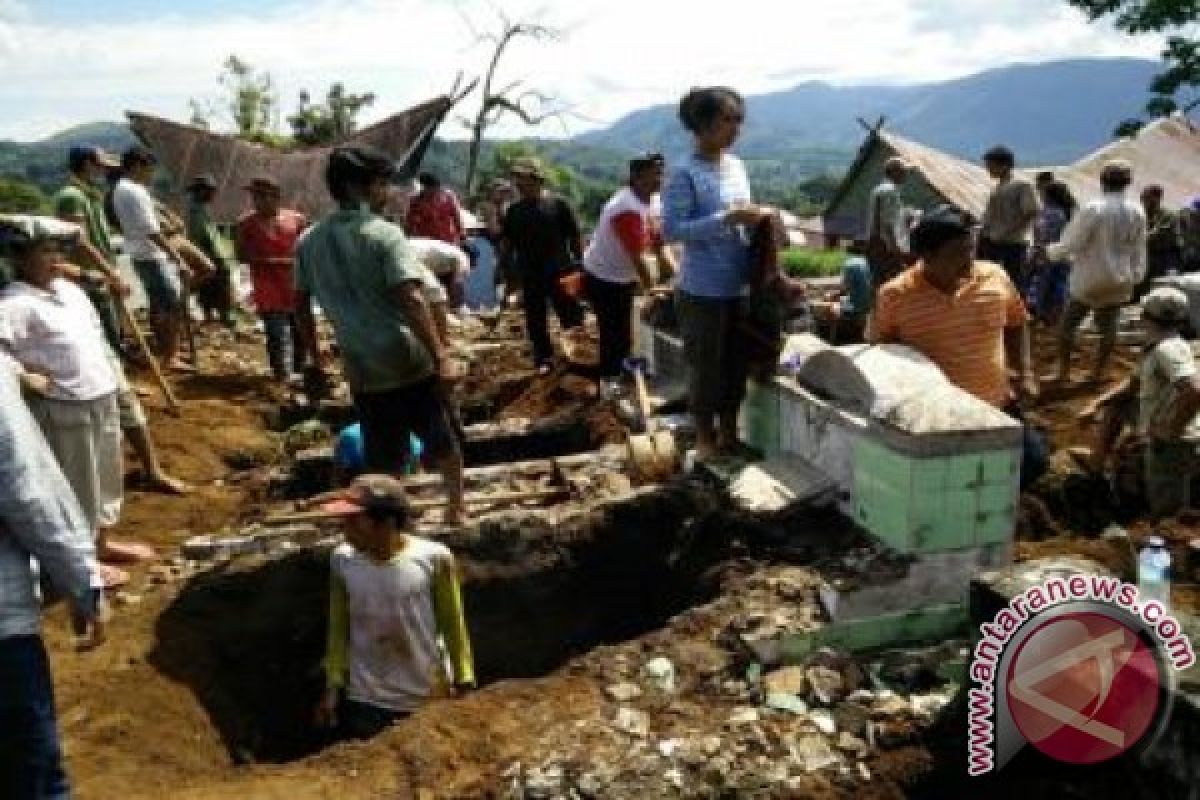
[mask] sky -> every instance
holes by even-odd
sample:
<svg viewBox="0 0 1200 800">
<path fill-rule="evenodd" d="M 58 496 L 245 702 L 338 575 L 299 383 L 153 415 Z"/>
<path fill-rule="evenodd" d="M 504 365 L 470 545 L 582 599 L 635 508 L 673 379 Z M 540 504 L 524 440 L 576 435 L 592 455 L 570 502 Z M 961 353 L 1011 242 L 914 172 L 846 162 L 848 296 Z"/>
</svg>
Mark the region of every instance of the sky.
<svg viewBox="0 0 1200 800">
<path fill-rule="evenodd" d="M 941 81 L 1012 63 L 1033 63 L 1071 57 L 1125 56 L 1156 57 L 1163 43 L 1157 36 L 1128 37 L 1105 23 L 1090 24 L 1063 0 L 671 0 L 260 0 L 252 3 L 229 0 L 0 0 L 0 139 L 31 141 L 84 121 L 123 119 L 123 111 L 134 110 L 187 121 L 190 98 L 219 100 L 217 74 L 231 52 L 271 74 L 279 90 L 283 115 L 290 113 L 302 88 L 319 95 L 336 80 L 353 92 L 374 91 L 378 100 L 360 118 L 365 124 L 449 90 L 458 71 L 469 77 L 482 73 L 490 53 L 476 35 L 497 29 L 499 14 L 562 29 L 560 41 L 515 41 L 504 57 L 497 84 L 521 81 L 557 98 L 556 106 L 571 112 L 537 128 L 538 135 L 562 136 L 613 122 L 623 114 L 651 104 L 672 103 L 691 86 L 722 82 L 749 94 L 785 89 L 810 79 L 845 84 Z M 454 116 L 442 127 L 442 134 L 456 139 L 466 131 Z M 496 131 L 497 135 L 520 135 L 530 130 L 514 123 Z M 457 110 L 471 112 L 477 93 Z"/>
</svg>

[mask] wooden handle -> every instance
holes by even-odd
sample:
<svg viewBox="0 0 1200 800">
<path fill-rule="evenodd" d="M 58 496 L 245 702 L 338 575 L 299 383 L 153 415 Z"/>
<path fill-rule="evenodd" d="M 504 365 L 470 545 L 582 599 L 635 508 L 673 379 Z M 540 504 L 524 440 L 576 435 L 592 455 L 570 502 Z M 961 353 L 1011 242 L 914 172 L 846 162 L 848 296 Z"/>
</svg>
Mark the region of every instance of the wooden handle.
<svg viewBox="0 0 1200 800">
<path fill-rule="evenodd" d="M 568 490 L 564 487 L 551 487 L 542 489 L 467 495 L 464 499 L 465 505 L 489 505 L 553 497 L 565 494 Z M 269 526 L 321 521 L 339 518 L 345 515 L 338 512 L 316 510 L 312 511 L 295 512 L 273 515 L 263 520 L 262 524 Z M 446 506 L 449 501 L 443 498 L 435 499 L 417 499 L 408 501 L 410 508 L 416 511 L 424 511 Z"/>
<path fill-rule="evenodd" d="M 158 361 L 150 350 L 143 334 L 133 318 L 123 298 L 119 294 L 114 292 L 112 297 L 122 322 L 137 342 L 139 350 L 150 366 L 157 383 L 160 388 L 172 414 L 178 417 L 181 411 L 181 405 L 162 372 Z"/>
</svg>

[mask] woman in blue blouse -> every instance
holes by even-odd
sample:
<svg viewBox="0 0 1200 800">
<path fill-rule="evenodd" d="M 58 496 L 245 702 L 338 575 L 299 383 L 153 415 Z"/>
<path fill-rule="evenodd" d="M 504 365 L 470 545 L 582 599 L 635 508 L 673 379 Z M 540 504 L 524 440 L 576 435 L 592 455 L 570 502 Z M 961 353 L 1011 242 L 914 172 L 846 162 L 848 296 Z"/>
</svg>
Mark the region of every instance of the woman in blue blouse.
<svg viewBox="0 0 1200 800">
<path fill-rule="evenodd" d="M 663 194 L 663 233 L 667 241 L 683 243 L 683 257 L 676 301 L 690 377 L 690 404 L 695 423 L 697 458 L 704 459 L 737 447 L 737 416 L 745 393 L 747 361 L 738 324 L 740 304 L 749 280 L 749 231 L 772 210 L 753 205 L 744 163 L 728 152 L 739 134 L 744 117 L 744 99 L 734 90 L 722 87 L 692 89 L 679 103 L 679 119 L 693 137 L 693 154 L 671 169 Z"/>
</svg>

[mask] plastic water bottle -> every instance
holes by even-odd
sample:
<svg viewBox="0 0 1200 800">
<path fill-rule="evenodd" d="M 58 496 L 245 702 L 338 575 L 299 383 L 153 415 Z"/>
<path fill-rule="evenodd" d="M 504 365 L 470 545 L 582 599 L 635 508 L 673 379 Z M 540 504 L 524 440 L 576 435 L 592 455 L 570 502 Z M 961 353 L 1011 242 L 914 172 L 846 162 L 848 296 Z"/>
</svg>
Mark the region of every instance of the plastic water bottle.
<svg viewBox="0 0 1200 800">
<path fill-rule="evenodd" d="M 1138 556 L 1138 585 L 1141 596 L 1147 601 L 1154 600 L 1167 607 L 1170 601 L 1170 581 L 1171 555 L 1162 536 L 1152 536 L 1147 538 Z"/>
</svg>

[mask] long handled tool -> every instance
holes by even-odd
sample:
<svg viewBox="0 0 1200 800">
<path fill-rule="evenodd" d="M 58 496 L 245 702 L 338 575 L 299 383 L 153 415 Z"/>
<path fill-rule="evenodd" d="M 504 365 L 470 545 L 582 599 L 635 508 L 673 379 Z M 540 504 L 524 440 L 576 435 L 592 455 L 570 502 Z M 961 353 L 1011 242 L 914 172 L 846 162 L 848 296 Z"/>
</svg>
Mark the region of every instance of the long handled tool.
<svg viewBox="0 0 1200 800">
<path fill-rule="evenodd" d="M 478 505 L 491 505 L 556 497 L 567 493 L 569 488 L 562 486 L 548 488 L 487 494 L 469 494 L 463 499 L 466 506 Z M 334 511 L 314 510 L 273 515 L 263 520 L 264 525 L 272 526 L 321 521 L 341 517 L 343 513 Z M 409 502 L 409 507 L 414 510 L 421 511 L 444 507 L 449 502 L 445 499 L 416 499 Z"/>
<path fill-rule="evenodd" d="M 181 405 L 170 386 L 163 373 L 157 359 L 153 354 L 150 349 L 144 335 L 131 314 L 122 296 L 114 291 L 112 297 L 123 325 L 130 333 L 137 343 L 141 354 L 148 363 L 172 414 L 178 416 L 181 411 Z"/>
</svg>

